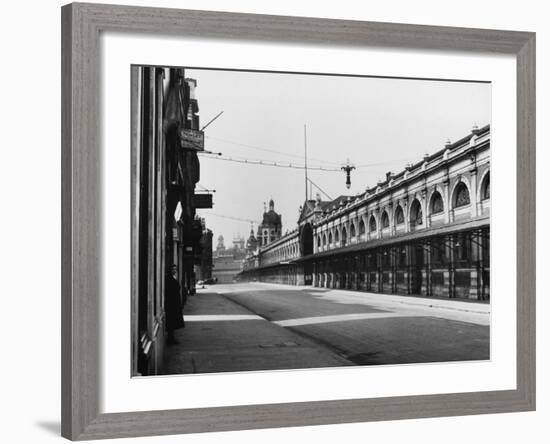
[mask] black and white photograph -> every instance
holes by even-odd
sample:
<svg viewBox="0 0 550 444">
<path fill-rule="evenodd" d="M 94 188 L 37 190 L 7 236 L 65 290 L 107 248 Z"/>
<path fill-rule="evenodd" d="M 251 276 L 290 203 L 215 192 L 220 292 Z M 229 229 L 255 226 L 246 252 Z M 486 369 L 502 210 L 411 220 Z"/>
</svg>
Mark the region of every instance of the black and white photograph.
<svg viewBox="0 0 550 444">
<path fill-rule="evenodd" d="M 416 364 L 490 360 L 491 278 L 490 268 L 491 82 L 339 75 L 335 74 L 249 71 L 165 66 L 132 65 L 131 70 L 132 173 L 131 226 L 132 314 L 132 377 L 144 376 L 312 369 L 357 366 Z"/>
</svg>

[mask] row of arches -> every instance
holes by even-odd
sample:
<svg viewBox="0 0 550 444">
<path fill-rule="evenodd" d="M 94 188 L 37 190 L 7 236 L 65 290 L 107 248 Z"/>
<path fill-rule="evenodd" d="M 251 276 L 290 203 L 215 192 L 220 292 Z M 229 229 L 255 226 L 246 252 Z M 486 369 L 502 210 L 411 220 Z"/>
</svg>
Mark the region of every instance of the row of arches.
<svg viewBox="0 0 550 444">
<path fill-rule="evenodd" d="M 365 236 L 367 227 L 363 218 L 361 218 L 357 221 L 352 220 L 347 228 L 345 225 L 318 234 L 316 239 L 318 248 L 325 248 L 331 245 L 337 244 L 342 247 L 347 245 L 353 239 L 363 240 Z M 471 203 L 470 190 L 465 181 L 460 180 L 453 189 L 452 196 L 449 203 L 449 207 L 453 209 L 457 209 L 469 207 Z M 427 215 L 432 216 L 444 215 L 445 207 L 444 197 L 437 188 L 431 195 L 427 204 Z M 391 221 L 389 212 L 384 208 L 378 222 L 376 215 L 372 213 L 368 218 L 368 233 L 373 234 L 378 232 L 379 224 L 382 231 L 390 228 Z M 418 198 L 414 198 L 409 208 L 409 220 L 410 228 L 414 230 L 415 228 L 423 225 L 424 221 L 423 206 Z M 479 196 L 481 201 L 490 199 L 490 176 L 488 171 L 482 178 Z M 405 212 L 402 205 L 398 204 L 393 214 L 393 222 L 395 227 L 398 228 L 405 225 Z"/>
<path fill-rule="evenodd" d="M 298 257 L 299 255 L 299 246 L 298 241 L 296 236 L 292 243 L 285 243 L 268 251 L 265 252 L 263 261 L 265 264 L 283 261 Z"/>
</svg>

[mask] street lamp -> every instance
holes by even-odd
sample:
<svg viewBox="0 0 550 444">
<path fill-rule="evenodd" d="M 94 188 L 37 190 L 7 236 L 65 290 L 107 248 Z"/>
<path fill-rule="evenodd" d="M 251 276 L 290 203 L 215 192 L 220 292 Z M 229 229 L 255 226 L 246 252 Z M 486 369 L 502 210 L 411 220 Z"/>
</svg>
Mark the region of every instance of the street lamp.
<svg viewBox="0 0 550 444">
<path fill-rule="evenodd" d="M 351 165 L 350 166 L 349 159 L 348 158 L 346 165 L 341 167 L 341 171 L 342 170 L 346 172 L 346 188 L 348 188 L 348 190 L 351 186 L 351 171 L 355 169 L 355 167 Z"/>
</svg>

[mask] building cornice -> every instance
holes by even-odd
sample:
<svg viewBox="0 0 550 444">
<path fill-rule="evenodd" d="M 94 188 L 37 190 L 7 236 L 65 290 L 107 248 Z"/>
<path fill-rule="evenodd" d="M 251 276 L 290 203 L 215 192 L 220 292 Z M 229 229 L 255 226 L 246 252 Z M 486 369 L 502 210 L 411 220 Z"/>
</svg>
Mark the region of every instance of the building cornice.
<svg viewBox="0 0 550 444">
<path fill-rule="evenodd" d="M 481 141 L 476 145 L 469 147 L 465 146 L 465 142 L 470 140 L 474 136 L 480 138 L 489 134 L 489 127 L 488 125 L 475 133 L 466 137 L 427 157 L 422 161 L 407 168 L 384 182 L 379 183 L 377 186 L 366 190 L 363 194 L 355 197 L 350 203 L 335 210 L 315 221 L 313 225 L 317 227 L 338 219 L 358 209 L 380 200 L 390 194 L 394 193 L 402 188 L 406 188 L 412 183 L 416 182 L 441 169 L 447 169 L 451 165 L 462 160 L 474 152 L 482 151 L 490 146 L 490 138 Z M 425 163 L 429 163 L 441 156 L 441 162 L 428 166 L 423 170 L 416 172 Z M 451 157 L 443 158 L 444 154 L 449 150 L 456 151 Z M 409 175 L 399 180 L 408 171 Z M 461 148 L 467 148 L 462 151 L 458 152 Z"/>
</svg>

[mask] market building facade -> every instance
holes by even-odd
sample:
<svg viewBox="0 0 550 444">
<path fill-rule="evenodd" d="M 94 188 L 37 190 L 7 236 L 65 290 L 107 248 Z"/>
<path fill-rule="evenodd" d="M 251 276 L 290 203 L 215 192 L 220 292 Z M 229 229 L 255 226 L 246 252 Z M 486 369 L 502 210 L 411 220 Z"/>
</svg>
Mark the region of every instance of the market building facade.
<svg viewBox="0 0 550 444">
<path fill-rule="evenodd" d="M 248 254 L 239 279 L 328 288 L 350 289 L 362 291 L 482 300 L 490 299 L 490 126 L 479 129 L 474 127 L 471 133 L 454 143 L 447 143 L 444 148 L 397 173 L 387 173 L 384 181 L 356 196 L 341 196 L 333 201 L 311 200 L 304 202 L 296 229 Z"/>
</svg>

